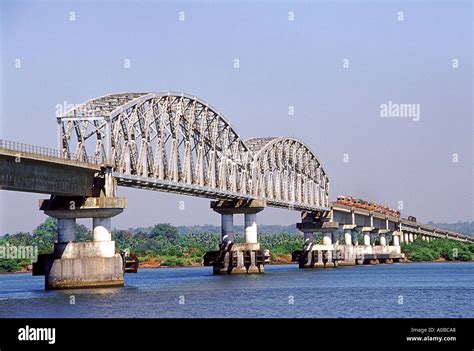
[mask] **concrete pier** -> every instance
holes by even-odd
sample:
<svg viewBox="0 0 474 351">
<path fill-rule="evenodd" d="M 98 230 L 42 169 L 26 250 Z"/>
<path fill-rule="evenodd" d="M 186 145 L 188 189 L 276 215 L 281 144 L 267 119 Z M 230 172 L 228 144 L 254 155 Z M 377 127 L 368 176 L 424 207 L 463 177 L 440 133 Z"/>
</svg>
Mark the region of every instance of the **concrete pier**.
<svg viewBox="0 0 474 351">
<path fill-rule="evenodd" d="M 362 230 L 364 241 L 364 245 L 366 246 L 370 246 L 371 244 L 371 234 L 374 229 L 373 227 L 363 227 Z"/>
<path fill-rule="evenodd" d="M 225 242 L 232 243 L 234 242 L 234 237 L 233 218 L 233 214 L 229 213 L 225 213 L 221 214 L 221 242 Z"/>
<path fill-rule="evenodd" d="M 215 201 L 211 202 L 211 208 L 221 215 L 221 242 L 219 250 L 207 252 L 204 257 L 204 265 L 213 267 L 213 274 L 252 274 L 264 272 L 264 264 L 269 262 L 269 253 L 262 250 L 258 241 L 257 218 L 257 213 L 263 210 L 266 205 L 263 201 Z M 244 239 L 245 243 L 234 243 L 234 239 L 233 218 L 235 214 L 244 214 Z"/>
<path fill-rule="evenodd" d="M 386 246 L 386 237 L 385 233 L 381 233 L 380 236 L 380 245 L 382 246 Z"/>
<path fill-rule="evenodd" d="M 395 247 L 399 247 L 400 245 L 400 238 L 401 236 L 397 233 L 396 235 L 394 232 L 393 237 L 393 244 Z"/>
<path fill-rule="evenodd" d="M 300 268 L 312 268 L 323 267 L 328 268 L 337 266 L 339 261 L 344 258 L 343 246 L 339 245 L 333 242 L 338 242 L 338 223 L 327 221 L 322 221 L 312 213 L 302 212 L 302 222 L 297 224 L 298 229 L 304 232 L 305 238 L 304 249 L 293 252 L 291 259 L 299 263 Z M 318 234 L 322 236 L 322 244 L 315 244 L 313 236 L 317 236 Z M 339 251 L 335 249 L 339 246 Z"/>
<path fill-rule="evenodd" d="M 76 219 L 74 218 L 58 218 L 58 242 L 60 243 L 76 241 Z"/>
<path fill-rule="evenodd" d="M 245 232 L 245 243 L 250 244 L 255 244 L 258 242 L 257 239 L 257 212 L 262 211 L 260 210 L 255 210 L 255 212 L 247 213 L 244 214 Z"/>
<path fill-rule="evenodd" d="M 345 245 L 349 246 L 352 245 L 352 230 L 350 229 L 344 229 L 344 239 Z"/>
<path fill-rule="evenodd" d="M 41 255 L 33 267 L 34 275 L 45 275 L 45 289 L 91 288 L 123 286 L 124 269 L 121 255 L 115 252 L 115 242 L 111 240 L 111 217 L 121 213 L 126 206 L 125 198 L 102 197 L 85 199 L 56 197 L 49 200 L 41 200 L 40 209 L 50 216 L 58 219 L 58 241 L 54 246 L 53 254 Z M 76 218 L 92 218 L 92 229 L 93 241 L 83 242 L 76 242 Z"/>
<path fill-rule="evenodd" d="M 343 225 L 342 228 L 344 231 L 344 245 L 342 249 L 343 255 L 342 259 L 338 260 L 338 266 L 352 266 L 356 264 L 355 247 L 355 243 L 357 243 L 357 235 L 358 233 L 356 229 L 356 225 Z"/>
<path fill-rule="evenodd" d="M 94 218 L 93 219 L 93 241 L 97 242 L 110 241 L 111 241 L 111 217 L 96 217 Z"/>
<path fill-rule="evenodd" d="M 347 224 L 339 225 L 339 223 L 317 218 L 317 217 L 302 213 L 302 222 L 297 224 L 298 229 L 304 232 L 305 244 L 303 250 L 295 251 L 292 256 L 293 261 L 299 262 L 300 268 L 309 268 L 347 266 L 366 264 L 388 263 L 397 262 L 404 258 L 400 246 L 399 241 L 400 233 L 389 229 L 378 229 L 374 227 L 359 227 L 355 224 Z M 319 232 L 322 236 L 322 244 L 315 244 L 312 235 Z M 364 245 L 357 245 L 357 236 L 359 231 L 363 233 Z M 343 244 L 339 243 L 336 238 L 338 237 L 338 230 L 343 230 L 344 234 L 344 240 Z M 376 243 L 376 235 L 380 237 Z M 393 238 L 392 245 L 388 242 Z"/>
<path fill-rule="evenodd" d="M 327 232 L 323 232 L 322 244 L 325 245 L 332 245 L 332 231 L 325 231 Z"/>
</svg>

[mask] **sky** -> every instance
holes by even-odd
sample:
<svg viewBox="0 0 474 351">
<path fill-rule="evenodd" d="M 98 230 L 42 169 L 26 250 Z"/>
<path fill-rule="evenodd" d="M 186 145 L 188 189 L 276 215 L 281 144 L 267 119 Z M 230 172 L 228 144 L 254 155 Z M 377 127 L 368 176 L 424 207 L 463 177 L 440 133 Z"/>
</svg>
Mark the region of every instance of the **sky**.
<svg viewBox="0 0 474 351">
<path fill-rule="evenodd" d="M 437 1 L 257 1 L 195 1 L 189 2 L 75 1 L 0 1 L 0 139 L 56 148 L 56 105 L 80 103 L 108 93 L 180 91 L 194 95 L 214 106 L 236 129 L 243 138 L 271 136 L 289 136 L 305 141 L 317 155 L 330 179 L 330 197 L 333 201 L 338 195 L 352 195 L 395 208 L 403 203 L 402 216 L 415 215 L 419 221 L 452 222 L 474 220 L 473 182 L 472 5 L 470 1 L 445 2 Z M 113 220 L 113 227 L 124 228 L 166 223 L 178 225 L 220 224 L 220 216 L 209 209 L 209 200 L 145 190 L 119 188 L 118 195 L 128 197 L 128 208 Z M 47 217 L 38 209 L 38 201 L 48 195 L 0 191 L 0 233 L 30 231 Z M 299 221 L 299 212 L 268 208 L 259 215 L 259 223 L 288 225 Z M 382 106 L 400 107 L 401 103 L 414 108 L 402 117 L 384 117 Z"/>
</svg>

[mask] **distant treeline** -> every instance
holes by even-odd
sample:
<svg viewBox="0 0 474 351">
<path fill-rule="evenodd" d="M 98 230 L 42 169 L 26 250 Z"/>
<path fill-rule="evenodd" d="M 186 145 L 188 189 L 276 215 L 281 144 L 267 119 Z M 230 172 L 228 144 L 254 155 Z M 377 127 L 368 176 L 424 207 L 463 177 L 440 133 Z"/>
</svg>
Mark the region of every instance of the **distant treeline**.
<svg viewBox="0 0 474 351">
<path fill-rule="evenodd" d="M 219 234 L 221 233 L 221 227 L 214 225 L 195 225 L 191 226 L 175 226 L 179 235 L 196 234 L 202 234 L 206 233 Z M 286 226 L 278 225 L 270 225 L 258 224 L 258 231 L 260 235 L 273 234 L 283 233 L 292 234 L 297 234 L 301 233 L 297 229 L 295 224 Z M 132 228 L 126 229 L 134 234 L 141 233 L 149 233 L 153 230 L 154 226 L 145 227 Z M 237 233 L 243 233 L 245 228 L 241 225 L 234 225 L 234 231 Z"/>
<path fill-rule="evenodd" d="M 474 236 L 474 221 L 470 222 L 460 222 L 460 221 L 456 223 L 435 223 L 431 221 L 427 223 L 427 224 L 431 226 L 456 232 L 472 236 Z"/>
</svg>

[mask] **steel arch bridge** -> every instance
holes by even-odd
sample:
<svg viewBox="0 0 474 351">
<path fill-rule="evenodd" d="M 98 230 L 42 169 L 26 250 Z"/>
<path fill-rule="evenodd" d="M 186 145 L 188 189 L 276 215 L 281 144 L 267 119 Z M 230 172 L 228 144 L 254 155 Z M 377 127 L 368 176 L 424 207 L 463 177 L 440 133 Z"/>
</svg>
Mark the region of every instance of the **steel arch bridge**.
<svg viewBox="0 0 474 351">
<path fill-rule="evenodd" d="M 166 191 L 211 198 L 224 199 L 264 200 L 269 206 L 316 212 L 329 211 L 329 180 L 317 157 L 307 145 L 293 138 L 279 137 L 243 140 L 229 122 L 212 106 L 196 97 L 181 93 L 125 93 L 108 95 L 93 99 L 70 110 L 58 118 L 58 137 L 62 157 L 88 161 L 91 157 L 104 166 L 111 168 L 118 185 Z"/>
</svg>

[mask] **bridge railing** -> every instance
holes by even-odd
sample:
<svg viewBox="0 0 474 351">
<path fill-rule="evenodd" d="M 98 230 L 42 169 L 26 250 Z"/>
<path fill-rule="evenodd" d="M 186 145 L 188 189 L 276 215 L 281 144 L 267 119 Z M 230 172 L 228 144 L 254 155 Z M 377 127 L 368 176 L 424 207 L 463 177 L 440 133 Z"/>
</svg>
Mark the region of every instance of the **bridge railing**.
<svg viewBox="0 0 474 351">
<path fill-rule="evenodd" d="M 74 154 L 70 154 L 69 157 L 65 156 L 59 150 L 55 149 L 17 142 L 5 140 L 0 140 L 0 149 L 3 149 L 12 151 L 28 153 L 48 157 L 69 160 L 86 163 L 97 164 L 101 163 L 99 158 L 95 157 L 78 157 Z"/>
</svg>

